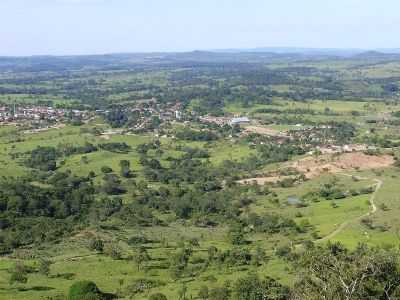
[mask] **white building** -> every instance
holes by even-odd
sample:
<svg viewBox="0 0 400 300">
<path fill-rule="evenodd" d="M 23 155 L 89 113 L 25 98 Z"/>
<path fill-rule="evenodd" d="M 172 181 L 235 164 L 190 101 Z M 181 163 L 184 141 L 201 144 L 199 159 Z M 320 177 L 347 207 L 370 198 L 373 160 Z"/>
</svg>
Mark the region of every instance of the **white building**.
<svg viewBox="0 0 400 300">
<path fill-rule="evenodd" d="M 242 124 L 246 124 L 250 123 L 250 121 L 248 117 L 239 117 L 231 119 L 230 124 L 230 125 L 234 125 L 238 124 L 238 125 Z"/>
</svg>

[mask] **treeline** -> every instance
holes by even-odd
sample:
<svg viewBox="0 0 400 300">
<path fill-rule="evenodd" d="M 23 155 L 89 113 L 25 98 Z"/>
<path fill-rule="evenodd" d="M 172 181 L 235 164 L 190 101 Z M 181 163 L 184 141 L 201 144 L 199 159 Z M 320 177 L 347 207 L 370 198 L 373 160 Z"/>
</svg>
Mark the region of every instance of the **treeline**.
<svg viewBox="0 0 400 300">
<path fill-rule="evenodd" d="M 82 154 L 87 154 L 98 151 L 100 149 L 111 152 L 122 153 L 128 153 L 132 148 L 124 142 L 121 143 L 117 142 L 103 143 L 96 145 L 87 142 L 81 146 L 77 145 L 77 146 L 70 144 L 61 144 L 56 147 L 48 146 L 39 146 L 29 152 L 22 154 L 29 157 L 22 162 L 28 167 L 45 171 L 53 171 L 57 169 L 57 160 L 66 157 L 73 155 Z M 20 155 L 13 154 L 18 158 Z"/>
<path fill-rule="evenodd" d="M 37 180 L 40 178 L 8 178 L 0 181 L 0 223 L 1 227 L 0 242 L 0 248 L 3 253 L 20 246 L 37 242 L 52 241 L 59 239 L 66 233 L 71 231 L 75 222 L 83 216 L 87 214 L 94 200 L 95 188 L 90 178 L 73 176 L 69 173 L 57 173 L 46 178 L 43 184 L 37 184 L 31 183 L 31 180 Z"/>
</svg>

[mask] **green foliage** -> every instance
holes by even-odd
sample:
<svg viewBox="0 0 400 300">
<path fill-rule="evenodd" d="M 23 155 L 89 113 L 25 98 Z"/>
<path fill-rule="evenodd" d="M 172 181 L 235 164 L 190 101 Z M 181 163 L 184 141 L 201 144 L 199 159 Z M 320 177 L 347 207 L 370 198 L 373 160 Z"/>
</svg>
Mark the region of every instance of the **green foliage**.
<svg viewBox="0 0 400 300">
<path fill-rule="evenodd" d="M 43 258 L 42 257 L 39 261 L 39 263 L 38 272 L 43 275 L 48 276 L 49 276 L 50 272 L 50 267 L 52 263 L 51 261 Z"/>
<path fill-rule="evenodd" d="M 71 286 L 68 293 L 68 300 L 99 300 L 103 299 L 102 293 L 100 291 L 95 283 L 91 281 L 78 281 L 71 285 Z"/>
<path fill-rule="evenodd" d="M 209 291 L 208 287 L 203 285 L 204 286 L 201 286 L 198 294 L 198 298 L 202 299 L 203 300 L 207 300 L 209 297 Z"/>
<path fill-rule="evenodd" d="M 138 247 L 140 248 L 136 249 L 135 253 L 133 257 L 133 258 L 137 266 L 137 270 L 139 271 L 144 263 L 145 263 L 151 260 L 151 258 L 146 249 L 147 248 L 142 247 Z"/>
<path fill-rule="evenodd" d="M 180 278 L 183 274 L 188 266 L 189 260 L 193 253 L 193 249 L 189 248 L 184 247 L 184 248 L 179 249 L 176 254 L 172 256 L 170 264 L 171 275 L 175 278 Z"/>
<path fill-rule="evenodd" d="M 226 287 L 218 287 L 210 289 L 209 295 L 209 299 L 212 300 L 229 300 L 230 298 L 230 290 Z"/>
<path fill-rule="evenodd" d="M 96 251 L 102 253 L 104 249 L 104 243 L 101 239 L 97 238 L 94 238 L 89 241 L 88 248 L 93 251 Z"/>
<path fill-rule="evenodd" d="M 52 147 L 46 147 L 38 146 L 38 147 L 30 152 L 30 157 L 26 162 L 27 166 L 45 171 L 54 171 L 57 167 L 56 160 L 59 156 L 59 154 L 56 148 Z"/>
<path fill-rule="evenodd" d="M 304 270 L 302 277 L 295 286 L 294 291 L 295 299 L 312 299 L 316 297 L 320 297 L 326 299 L 353 299 L 357 300 L 373 298 L 374 299 L 394 299 L 400 296 L 400 280 L 399 255 L 396 250 L 370 249 L 365 245 L 360 244 L 353 252 L 346 249 L 339 243 L 334 244 L 329 244 L 325 247 L 314 247 L 307 250 L 300 258 L 297 263 L 300 270 Z"/>
<path fill-rule="evenodd" d="M 192 141 L 210 141 L 217 140 L 218 136 L 214 133 L 212 131 L 206 130 L 201 131 L 193 130 L 187 127 L 185 127 L 177 132 L 176 131 L 176 136 L 178 139 Z"/>
<path fill-rule="evenodd" d="M 130 162 L 127 160 L 121 160 L 120 163 L 120 169 L 121 169 L 120 173 L 122 177 L 128 178 L 132 177 L 132 173 L 130 169 Z"/>
<path fill-rule="evenodd" d="M 164 294 L 160 293 L 155 293 L 157 294 L 152 294 L 149 298 L 149 300 L 168 300 L 168 299 Z"/>
<path fill-rule="evenodd" d="M 103 251 L 105 255 L 107 255 L 116 260 L 118 260 L 122 258 L 122 251 L 121 247 L 117 244 L 113 242 L 109 242 L 104 245 L 104 249 Z"/>
<path fill-rule="evenodd" d="M 126 192 L 126 189 L 121 186 L 121 181 L 117 174 L 105 174 L 103 178 L 104 183 L 102 188 L 105 193 L 109 195 L 117 195 L 122 194 Z"/>
<path fill-rule="evenodd" d="M 101 168 L 101 172 L 105 174 L 111 173 L 113 172 L 112 168 L 111 168 L 107 166 L 102 166 Z"/>
<path fill-rule="evenodd" d="M 289 299 L 289 289 L 281 285 L 280 283 L 273 279 L 268 277 L 264 279 L 260 279 L 257 275 L 253 274 L 249 275 L 239 279 L 235 283 L 233 289 L 234 299 L 241 300 L 246 300 L 250 299 L 259 300 L 284 300 Z"/>
<path fill-rule="evenodd" d="M 4 176 L 0 180 L 0 253 L 5 255 L 1 262 L 0 277 L 11 278 L 13 283 L 26 283 L 28 276 L 32 287 L 7 287 L 0 281 L 0 297 L 32 299 L 47 297 L 57 298 L 72 277 L 86 278 L 89 265 L 92 279 L 109 290 L 118 290 L 119 297 L 165 299 L 159 292 L 165 293 L 170 299 L 189 298 L 196 293 L 199 299 L 280 299 L 286 297 L 287 288 L 282 284 L 289 284 L 292 299 L 398 299 L 398 252 L 387 248 L 396 243 L 398 170 L 390 167 L 382 171 L 357 170 L 359 179 L 342 184 L 325 180 L 330 174 L 310 179 L 286 167 L 317 146 L 363 143 L 389 149 L 365 151 L 369 155 L 398 154 L 396 147 L 400 142 L 397 100 L 399 64 L 391 58 L 344 60 L 322 59 L 298 62 L 290 56 L 290 63 L 276 59 L 272 66 L 269 55 L 189 53 L 158 56 L 126 55 L 72 58 L 1 58 L 0 71 L 0 101 L 4 107 L 15 101 L 26 101 L 44 105 L 83 109 L 90 119 L 75 117 L 68 110 L 63 121 L 65 128 L 42 128 L 33 134 L 26 130 L 55 124 L 50 120 L 0 127 L 0 168 Z M 314 246 L 315 241 L 333 232 L 337 228 L 345 228 L 334 236 L 352 246 L 360 239 L 387 249 L 368 249 L 364 255 L 337 245 L 329 248 Z M 253 123 L 270 131 L 272 135 L 251 133 L 242 126 L 207 124 L 198 121 L 205 115 L 226 117 L 215 120 L 223 122 L 238 114 L 250 117 Z M 289 176 L 274 184 L 246 186 L 238 183 L 240 179 L 273 176 Z M 370 210 L 368 202 L 375 190 L 373 179 L 379 176 L 384 183 L 376 198 L 376 205 L 380 208 L 374 216 L 359 218 Z M 27 264 L 36 268 L 9 269 L 15 257 L 27 259 Z M 288 195 L 305 195 L 300 206 L 285 205 Z M 349 287 L 357 280 L 357 294 L 347 295 L 341 280 Z M 107 297 L 95 290 L 79 297 L 85 299 Z M 57 264 L 50 267 L 49 261 L 37 259 L 46 253 Z M 85 231 L 95 232 L 100 238 L 86 238 Z M 122 247 L 102 241 L 120 241 Z M 124 128 L 111 133 L 110 126 Z M 292 287 L 295 275 L 301 281 Z M 180 112 L 182 118 L 175 118 L 175 109 Z M 244 275 L 252 269 L 259 274 Z M 313 159 L 329 159 L 321 154 Z M 264 275 L 279 279 L 280 284 Z M 362 281 L 359 274 L 367 274 Z M 69 257 L 80 257 L 77 262 Z"/>
<path fill-rule="evenodd" d="M 3 230 L 0 235 L 12 238 L 12 244 L 7 245 L 12 248 L 37 242 L 50 241 L 58 238 L 69 231 L 73 220 L 67 217 L 74 216 L 79 217 L 87 214 L 92 203 L 93 203 L 95 190 L 89 178 L 78 177 L 65 173 L 57 173 L 47 179 L 47 183 L 52 185 L 51 189 L 37 185 L 33 185 L 26 179 L 17 179 L 11 178 L 0 180 L 0 213 L 3 220 L 8 221 L 3 223 Z"/>
<path fill-rule="evenodd" d="M 9 281 L 11 285 L 17 283 L 23 284 L 27 283 L 28 279 L 27 272 L 28 274 L 28 271 L 26 267 L 23 263 L 19 262 L 17 262 L 14 268 L 10 270 L 11 275 Z"/>
<path fill-rule="evenodd" d="M 230 242 L 234 245 L 241 245 L 246 244 L 246 242 L 243 231 L 239 226 L 232 228 L 229 233 L 229 238 Z"/>
<path fill-rule="evenodd" d="M 118 143 L 120 142 L 112 142 L 108 143 L 103 143 L 99 144 L 99 148 L 110 152 L 121 153 L 128 153 L 130 150 L 131 152 L 131 147 L 127 144 L 124 142 Z"/>
<path fill-rule="evenodd" d="M 161 287 L 165 285 L 166 284 L 162 281 L 144 278 L 138 278 L 140 279 L 136 279 L 131 283 L 130 283 L 126 289 L 127 294 L 131 296 L 134 296 L 141 293 L 146 292 L 154 288 Z"/>
</svg>

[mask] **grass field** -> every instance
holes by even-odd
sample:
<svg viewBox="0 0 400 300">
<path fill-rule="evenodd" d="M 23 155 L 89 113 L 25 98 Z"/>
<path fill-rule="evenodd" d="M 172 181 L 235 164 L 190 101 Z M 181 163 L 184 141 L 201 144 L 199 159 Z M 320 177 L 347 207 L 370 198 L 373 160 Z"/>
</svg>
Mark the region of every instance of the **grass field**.
<svg viewBox="0 0 400 300">
<path fill-rule="evenodd" d="M 134 250 L 125 242 L 130 235 L 142 234 L 156 241 L 165 240 L 165 243 L 156 242 L 145 245 L 152 259 L 146 270 L 138 270 L 133 262 L 125 260 L 114 260 L 107 256 L 93 253 L 87 250 L 85 237 L 78 234 L 55 245 L 46 245 L 35 251 L 40 255 L 47 254 L 53 262 L 50 277 L 34 273 L 30 274 L 28 283 L 23 286 L 10 286 L 8 271 L 18 260 L 10 258 L 0 258 L 0 299 L 21 299 L 34 300 L 65 293 L 73 281 L 87 279 L 95 281 L 102 290 L 112 293 L 125 288 L 136 279 L 149 278 L 162 281 L 163 285 L 138 295 L 133 299 L 145 299 L 153 292 L 160 291 L 172 299 L 176 299 L 177 293 L 182 284 L 171 279 L 170 271 L 162 267 L 176 250 L 177 241 L 198 238 L 201 245 L 194 249 L 191 265 L 196 266 L 196 259 L 201 259 L 206 257 L 208 247 L 215 246 L 222 250 L 231 248 L 227 235 L 227 228 L 198 228 L 189 223 L 175 222 L 166 227 L 157 226 L 145 228 L 123 228 L 123 224 L 115 224 L 121 228 L 117 232 L 104 230 L 100 231 L 107 240 L 119 240 L 120 245 L 125 251 L 125 257 Z M 299 224 L 305 221 L 312 226 L 319 237 L 327 236 L 345 222 L 350 223 L 332 239 L 341 242 L 350 247 L 355 247 L 360 241 L 373 245 L 392 245 L 398 242 L 397 232 L 400 225 L 397 212 L 400 208 L 397 187 L 399 172 L 395 167 L 381 171 L 364 171 L 354 172 L 357 176 L 369 178 L 364 180 L 354 181 L 345 176 L 327 174 L 288 188 L 272 187 L 271 190 L 277 194 L 278 203 L 272 202 L 270 196 L 259 196 L 250 209 L 259 214 L 277 214 L 294 219 Z M 23 165 L 23 157 L 11 159 L 12 154 L 25 153 L 39 146 L 57 146 L 63 143 L 82 145 L 86 142 L 97 144 L 109 142 L 124 142 L 133 148 L 129 153 L 114 153 L 102 150 L 84 155 L 74 155 L 62 159 L 60 171 L 71 170 L 75 175 L 86 176 L 93 170 L 97 175 L 95 182 L 101 184 L 101 166 L 108 166 L 118 173 L 120 160 L 129 160 L 138 180 L 144 178 L 141 173 L 142 168 L 139 162 L 140 155 L 136 151 L 137 145 L 154 140 L 154 135 L 129 135 L 113 134 L 106 137 L 83 133 L 82 127 L 67 126 L 33 134 L 25 134 L 22 129 L 9 126 L 0 128 L 0 143 L 2 164 L 0 170 L 9 176 L 19 176 L 31 171 Z M 379 211 L 371 217 L 377 229 L 367 228 L 360 223 L 360 217 L 370 211 L 369 194 L 337 200 L 327 200 L 309 201 L 306 207 L 297 207 L 286 204 L 289 196 L 301 197 L 326 183 L 334 181 L 336 185 L 345 190 L 356 189 L 372 185 L 376 177 L 383 181 L 382 187 L 377 193 L 375 201 Z M 213 165 L 217 166 L 225 160 L 239 160 L 255 154 L 255 150 L 242 141 L 220 140 L 212 143 L 175 141 L 169 138 L 161 138 L 163 154 L 160 158 L 162 163 L 167 166 L 169 156 L 178 157 L 184 153 L 175 149 L 177 145 L 207 149 L 210 155 L 210 160 Z M 305 239 L 315 239 L 309 234 L 270 234 L 262 233 L 248 234 L 247 238 L 255 245 L 259 245 L 265 249 L 268 255 L 268 262 L 256 269 L 258 273 L 272 276 L 287 284 L 292 284 L 296 274 L 291 274 L 288 263 L 273 255 L 277 247 L 292 243 L 299 243 Z M 252 266 L 243 266 L 218 269 L 214 267 L 206 270 L 197 280 L 184 279 L 192 295 L 196 295 L 202 285 L 218 286 L 227 280 L 234 280 L 256 268 Z M 339 102 L 334 104 L 337 111 L 348 112 L 344 102 Z M 323 109 L 325 102 L 316 102 L 313 109 Z M 128 186 L 129 193 L 124 197 L 124 201 L 130 201 L 131 188 Z M 27 264 L 37 266 L 37 260 L 26 260 Z M 97 121 L 83 127 L 89 128 L 99 125 Z M 278 130 L 290 129 L 292 127 L 276 126 Z M 279 168 L 279 164 L 273 164 L 266 169 Z M 169 218 L 173 216 L 161 215 L 160 218 Z M 84 164 L 82 156 L 87 156 Z M 123 184 L 129 184 L 124 178 Z M 387 207 L 383 210 L 382 202 Z"/>
<path fill-rule="evenodd" d="M 175 300 L 184 285 L 188 290 L 187 299 L 197 299 L 201 287 L 234 287 L 237 280 L 253 272 L 263 277 L 269 276 L 292 288 L 305 270 L 294 265 L 310 245 L 324 245 L 329 241 L 342 243 L 351 250 L 361 242 L 373 247 L 398 248 L 400 240 L 400 202 L 399 185 L 400 171 L 396 158 L 400 159 L 400 117 L 393 113 L 400 111 L 400 72 L 398 56 L 369 53 L 335 59 L 329 55 L 317 55 L 314 59 L 290 54 L 281 56 L 262 53 L 219 53 L 196 51 L 191 53 L 161 53 L 63 57 L 0 58 L 0 117 L 5 119 L 0 126 L 0 173 L 2 177 L 0 193 L 0 254 L 0 291 L 0 300 L 64 300 L 71 285 L 80 280 L 93 280 L 103 292 L 117 294 L 123 300 L 148 300 L 151 294 L 161 292 L 170 300 Z M 37 126 L 53 124 L 54 120 L 44 113 L 40 122 L 29 121 L 25 114 L 12 124 L 8 122 L 14 103 L 21 108 L 29 105 L 67 107 L 89 112 L 82 125 L 78 117 L 67 114 L 58 122 L 58 128 L 35 130 Z M 251 120 L 248 130 L 199 122 L 203 116 L 225 117 L 246 116 Z M 345 144 L 362 144 L 368 151 L 352 155 L 341 165 L 340 153 L 319 155 L 318 149 L 335 151 Z M 10 279 L 21 261 L 29 268 L 27 283 L 12 283 Z M 268 182 L 263 186 L 243 186 L 245 178 L 255 178 Z M 49 276 L 39 272 L 43 257 L 51 261 Z M 149 256 L 140 268 L 135 262 L 143 248 Z M 31 151 L 40 146 L 57 148 L 39 151 L 39 159 L 34 160 Z M 312 155 L 315 160 L 301 169 L 297 162 Z M 110 143 L 125 143 L 131 148 L 120 153 L 117 145 Z M 110 245 L 120 250 L 121 258 L 110 250 Z M 265 256 L 259 262 L 256 257 L 260 248 Z M 92 245 L 96 242 L 104 243 L 102 251 Z M 4 177 L 22 177 L 28 182 L 14 180 Z M 120 168 L 128 160 L 130 170 Z M 88 143 L 98 147 L 77 148 Z M 28 167 L 28 158 L 38 164 Z M 387 167 L 366 170 L 371 165 Z M 98 145 L 109 143 L 108 151 Z M 187 250 L 187 256 L 176 258 Z M 261 135 L 249 134 L 252 129 Z"/>
</svg>

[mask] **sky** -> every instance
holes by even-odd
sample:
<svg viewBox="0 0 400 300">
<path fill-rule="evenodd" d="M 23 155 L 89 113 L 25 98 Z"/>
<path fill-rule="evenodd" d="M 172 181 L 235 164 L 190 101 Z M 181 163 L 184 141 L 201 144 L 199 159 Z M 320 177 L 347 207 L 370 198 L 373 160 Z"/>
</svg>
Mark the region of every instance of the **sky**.
<svg viewBox="0 0 400 300">
<path fill-rule="evenodd" d="M 204 0 L 0 0 L 0 56 L 93 54 L 139 52 L 185 51 L 234 48 L 280 47 L 334 48 L 361 48 L 365 49 L 386 48 L 400 48 L 400 0 Z"/>
</svg>

